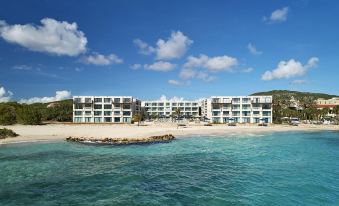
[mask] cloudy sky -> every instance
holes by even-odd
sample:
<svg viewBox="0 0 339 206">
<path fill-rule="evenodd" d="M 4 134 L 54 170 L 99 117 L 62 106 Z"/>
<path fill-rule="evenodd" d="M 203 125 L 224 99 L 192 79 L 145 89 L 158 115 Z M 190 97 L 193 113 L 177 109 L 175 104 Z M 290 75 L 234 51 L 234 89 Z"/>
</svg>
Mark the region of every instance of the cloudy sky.
<svg viewBox="0 0 339 206">
<path fill-rule="evenodd" d="M 339 94 L 339 1 L 314 1 L 310 0 L 262 2 L 230 0 L 218 1 L 154 1 L 150 0 L 95 1 L 28 1 L 4 0 L 0 8 L 0 102 L 14 100 L 30 103 L 41 101 L 45 102 L 68 98 L 72 95 L 131 95 L 144 99 L 157 99 L 162 95 L 183 97 L 187 99 L 196 99 L 213 95 L 247 95 L 255 92 L 276 89 L 285 89 Z"/>
</svg>

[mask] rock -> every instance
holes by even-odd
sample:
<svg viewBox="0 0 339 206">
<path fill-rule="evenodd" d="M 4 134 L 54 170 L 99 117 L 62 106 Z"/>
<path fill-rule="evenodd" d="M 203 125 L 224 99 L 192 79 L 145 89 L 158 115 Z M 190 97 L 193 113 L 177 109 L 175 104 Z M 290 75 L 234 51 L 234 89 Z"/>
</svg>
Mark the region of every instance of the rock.
<svg viewBox="0 0 339 206">
<path fill-rule="evenodd" d="M 157 136 L 153 136 L 145 138 L 134 138 L 130 139 L 126 138 L 107 138 L 109 137 L 101 138 L 97 138 L 89 137 L 91 138 L 81 137 L 71 137 L 71 136 L 66 138 L 66 141 L 84 143 L 88 142 L 93 143 L 101 144 L 120 145 L 140 144 L 142 144 L 163 143 L 171 141 L 175 139 L 175 137 L 171 134 L 164 134 L 166 135 Z"/>
</svg>

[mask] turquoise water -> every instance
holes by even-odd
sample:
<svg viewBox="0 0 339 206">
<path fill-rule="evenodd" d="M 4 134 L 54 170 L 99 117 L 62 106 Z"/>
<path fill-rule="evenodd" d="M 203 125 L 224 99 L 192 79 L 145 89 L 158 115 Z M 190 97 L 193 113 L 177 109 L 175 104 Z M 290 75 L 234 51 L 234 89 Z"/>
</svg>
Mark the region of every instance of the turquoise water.
<svg viewBox="0 0 339 206">
<path fill-rule="evenodd" d="M 294 133 L 290 132 L 262 135 L 219 137 L 196 137 L 179 139 L 170 143 L 148 145 L 116 146 L 88 146 L 80 144 L 63 142 L 55 143 L 37 143 L 0 146 L 0 205 L 339 205 L 339 132 Z"/>
</svg>

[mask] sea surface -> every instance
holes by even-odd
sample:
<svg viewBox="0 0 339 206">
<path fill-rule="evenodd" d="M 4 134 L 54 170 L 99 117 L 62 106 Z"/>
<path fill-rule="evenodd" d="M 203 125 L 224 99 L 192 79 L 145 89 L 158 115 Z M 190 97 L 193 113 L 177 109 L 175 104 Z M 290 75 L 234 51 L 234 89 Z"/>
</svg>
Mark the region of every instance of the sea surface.
<svg viewBox="0 0 339 206">
<path fill-rule="evenodd" d="M 182 138 L 169 143 L 145 145 L 117 146 L 90 146 L 77 143 L 60 142 L 56 143 L 35 143 L 4 145 L 0 146 L 0 205 L 137 205 L 320 205 L 339 205 L 339 132 L 287 132 L 261 135 L 230 135 L 209 137 L 201 136 Z"/>
</svg>

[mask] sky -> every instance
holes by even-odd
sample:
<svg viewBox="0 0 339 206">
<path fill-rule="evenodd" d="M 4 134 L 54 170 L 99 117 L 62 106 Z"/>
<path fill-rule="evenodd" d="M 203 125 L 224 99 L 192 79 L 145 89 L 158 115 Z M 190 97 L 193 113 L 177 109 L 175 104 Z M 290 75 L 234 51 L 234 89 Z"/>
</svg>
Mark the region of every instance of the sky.
<svg viewBox="0 0 339 206">
<path fill-rule="evenodd" d="M 69 98 L 73 95 L 115 95 L 134 96 L 140 99 L 152 100 L 164 95 L 168 98 L 177 97 L 188 99 L 196 99 L 216 95 L 248 95 L 256 92 L 283 89 L 314 92 L 321 92 L 339 95 L 339 8 L 339 1 L 321 0 L 272 1 L 224 0 L 205 1 L 201 0 L 172 1 L 138 0 L 85 1 L 65 0 L 56 1 L 42 0 L 28 1 L 4 0 L 0 8 L 0 102 L 19 101 L 23 103 L 46 102 Z"/>
</svg>

